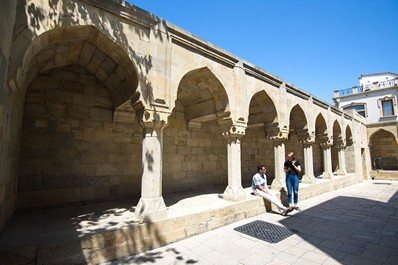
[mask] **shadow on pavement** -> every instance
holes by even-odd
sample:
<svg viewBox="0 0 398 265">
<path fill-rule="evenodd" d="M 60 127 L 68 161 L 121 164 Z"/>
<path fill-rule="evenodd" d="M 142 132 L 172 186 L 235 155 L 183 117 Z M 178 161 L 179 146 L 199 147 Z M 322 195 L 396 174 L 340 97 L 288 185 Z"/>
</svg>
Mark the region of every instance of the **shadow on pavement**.
<svg viewBox="0 0 398 265">
<path fill-rule="evenodd" d="M 289 228 L 296 230 L 298 235 L 304 239 L 311 245 L 327 254 L 335 260 L 344 264 L 370 264 L 374 265 L 381 264 L 398 264 L 398 193 L 395 193 L 388 202 L 377 201 L 368 199 L 340 196 L 318 205 L 294 214 L 289 218 L 283 219 L 280 223 Z M 301 246 L 305 248 L 312 246 Z"/>
</svg>

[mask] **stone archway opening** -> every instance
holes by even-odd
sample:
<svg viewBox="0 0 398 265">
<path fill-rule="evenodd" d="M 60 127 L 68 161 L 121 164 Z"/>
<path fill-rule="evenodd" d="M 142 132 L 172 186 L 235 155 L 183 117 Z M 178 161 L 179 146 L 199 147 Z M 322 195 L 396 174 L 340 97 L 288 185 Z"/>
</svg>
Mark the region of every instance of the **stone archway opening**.
<svg viewBox="0 0 398 265">
<path fill-rule="evenodd" d="M 290 113 L 289 120 L 289 131 L 288 140 L 285 145 L 285 151 L 287 155 L 290 152 L 294 152 L 296 157 L 301 163 L 302 172 L 305 172 L 304 154 L 304 150 L 302 142 L 306 140 L 309 136 L 307 119 L 303 110 L 299 105 L 295 105 L 292 109 Z M 299 176 L 300 180 L 302 179 L 303 173 L 300 173 Z"/>
<path fill-rule="evenodd" d="M 387 131 L 382 128 L 370 136 L 370 152 L 372 164 L 372 170 L 398 170 L 397 161 L 398 163 L 398 144 L 396 139 L 392 133 Z"/>
<path fill-rule="evenodd" d="M 351 128 L 347 124 L 346 131 L 346 145 L 345 152 L 346 160 L 345 158 L 346 164 L 346 169 L 348 173 L 354 173 L 355 171 L 355 159 L 354 146 L 354 142 Z"/>
<path fill-rule="evenodd" d="M 326 122 L 322 114 L 318 114 L 315 124 L 315 136 L 316 134 L 314 149 L 313 147 L 314 167 L 314 174 L 317 178 L 318 177 L 322 175 L 325 169 L 324 168 L 324 158 L 322 149 L 321 144 L 325 143 L 328 139 Z"/>
<path fill-rule="evenodd" d="M 267 128 L 270 130 L 277 126 L 277 113 L 275 105 L 273 101 L 265 91 L 260 91 L 255 94 L 250 101 L 249 110 L 249 114 L 247 126 L 241 145 L 242 187 L 251 187 L 252 176 L 257 172 L 257 165 L 264 164 L 267 168 L 267 184 L 270 185 L 275 177 L 274 159 L 275 155 L 274 156 L 273 142 L 270 138 L 267 132 Z"/>
<path fill-rule="evenodd" d="M 175 106 L 168 120 L 168 126 L 164 129 L 163 152 L 163 192 L 167 205 L 168 194 L 174 193 L 193 192 L 213 191 L 222 193 L 228 183 L 228 166 L 226 140 L 222 133 L 222 129 L 218 123 L 219 120 L 228 115 L 228 99 L 223 85 L 208 68 L 206 67 L 191 71 L 184 75 L 179 84 Z"/>
<path fill-rule="evenodd" d="M 339 147 L 342 143 L 343 139 L 342 138 L 342 131 L 339 122 L 336 120 L 333 124 L 333 145 L 331 149 L 332 159 L 332 170 L 333 172 L 337 172 L 340 167 L 338 157 Z"/>
<path fill-rule="evenodd" d="M 58 28 L 45 33 L 36 39 L 34 43 L 47 43 L 38 49 L 37 44 L 26 55 L 24 69 L 27 74 L 21 142 L 21 153 L 18 192 L 18 208 L 40 207 L 80 202 L 90 202 L 126 199 L 139 199 L 141 191 L 141 129 L 130 106 L 130 98 L 137 88 L 138 78 L 133 64 L 120 47 L 93 27 L 80 27 Z M 83 29 L 89 31 L 86 39 L 77 33 Z M 59 36 L 56 42 L 52 36 Z"/>
</svg>

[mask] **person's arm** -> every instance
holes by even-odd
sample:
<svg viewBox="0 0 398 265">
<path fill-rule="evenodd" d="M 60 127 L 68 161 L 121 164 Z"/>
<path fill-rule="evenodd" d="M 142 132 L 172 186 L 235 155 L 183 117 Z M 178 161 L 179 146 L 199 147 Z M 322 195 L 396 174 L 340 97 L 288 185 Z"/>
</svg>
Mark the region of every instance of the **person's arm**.
<svg viewBox="0 0 398 265">
<path fill-rule="evenodd" d="M 260 185 L 262 184 L 258 184 L 257 187 L 257 189 L 262 191 L 266 193 L 269 193 L 269 191 L 266 183 L 264 186 L 266 187 L 264 188 Z"/>
<path fill-rule="evenodd" d="M 301 166 L 299 163 L 296 167 L 296 160 L 292 161 L 292 164 L 295 169 L 297 173 L 301 173 Z"/>
</svg>

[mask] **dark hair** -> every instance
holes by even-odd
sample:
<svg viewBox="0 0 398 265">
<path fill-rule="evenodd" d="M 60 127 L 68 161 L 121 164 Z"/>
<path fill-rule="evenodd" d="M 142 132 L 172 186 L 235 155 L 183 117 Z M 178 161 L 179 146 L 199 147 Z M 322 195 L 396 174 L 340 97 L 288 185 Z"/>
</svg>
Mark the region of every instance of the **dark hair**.
<svg viewBox="0 0 398 265">
<path fill-rule="evenodd" d="M 259 173 L 260 169 L 265 168 L 265 165 L 259 165 L 258 167 L 258 171 Z"/>
</svg>

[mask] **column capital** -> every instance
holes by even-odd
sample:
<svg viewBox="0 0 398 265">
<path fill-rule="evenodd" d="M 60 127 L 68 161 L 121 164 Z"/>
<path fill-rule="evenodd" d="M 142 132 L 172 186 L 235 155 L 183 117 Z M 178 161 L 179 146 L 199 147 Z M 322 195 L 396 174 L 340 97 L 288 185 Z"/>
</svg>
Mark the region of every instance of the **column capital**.
<svg viewBox="0 0 398 265">
<path fill-rule="evenodd" d="M 334 144 L 326 143 L 320 143 L 320 145 L 323 150 L 328 149 L 330 149 L 333 145 Z"/>
<path fill-rule="evenodd" d="M 322 149 L 327 149 L 332 147 L 333 143 L 333 138 L 326 136 L 328 135 L 324 135 L 320 137 L 319 136 L 320 141 L 320 145 Z"/>
<path fill-rule="evenodd" d="M 304 141 L 300 141 L 300 143 L 301 143 L 305 146 L 313 146 L 315 144 L 315 140 L 308 140 Z"/>
<path fill-rule="evenodd" d="M 145 109 L 143 112 L 142 118 L 140 121 L 141 126 L 145 128 L 152 128 L 156 129 L 157 128 L 159 129 L 167 127 L 167 120 L 170 114 L 171 113 L 165 112 L 161 112 L 154 110 L 149 109 Z"/>
<path fill-rule="evenodd" d="M 334 147 L 338 150 L 344 151 L 346 147 L 346 145 L 338 145 Z"/>
<path fill-rule="evenodd" d="M 237 123 L 227 126 L 222 126 L 222 135 L 227 138 L 240 138 L 244 136 L 245 135 L 245 131 L 247 127 L 246 124 L 238 124 Z"/>
<path fill-rule="evenodd" d="M 287 127 L 285 127 L 281 128 L 278 123 L 274 123 L 270 124 L 267 124 L 265 127 L 267 134 L 267 135 L 271 140 L 276 141 L 286 141 L 288 138 L 289 131 Z"/>
<path fill-rule="evenodd" d="M 301 130 L 297 130 L 297 133 L 301 143 L 315 143 L 315 132 L 309 132 L 308 129 L 303 129 Z"/>
<path fill-rule="evenodd" d="M 300 144 L 301 143 L 306 146 L 310 146 L 315 144 L 315 135 L 313 134 L 309 135 L 307 135 L 307 137 L 303 139 L 300 140 Z"/>
<path fill-rule="evenodd" d="M 335 139 L 334 138 L 334 142 L 333 140 L 335 148 L 339 149 L 340 150 L 344 150 L 346 146 L 346 142 L 340 137 Z"/>
</svg>

